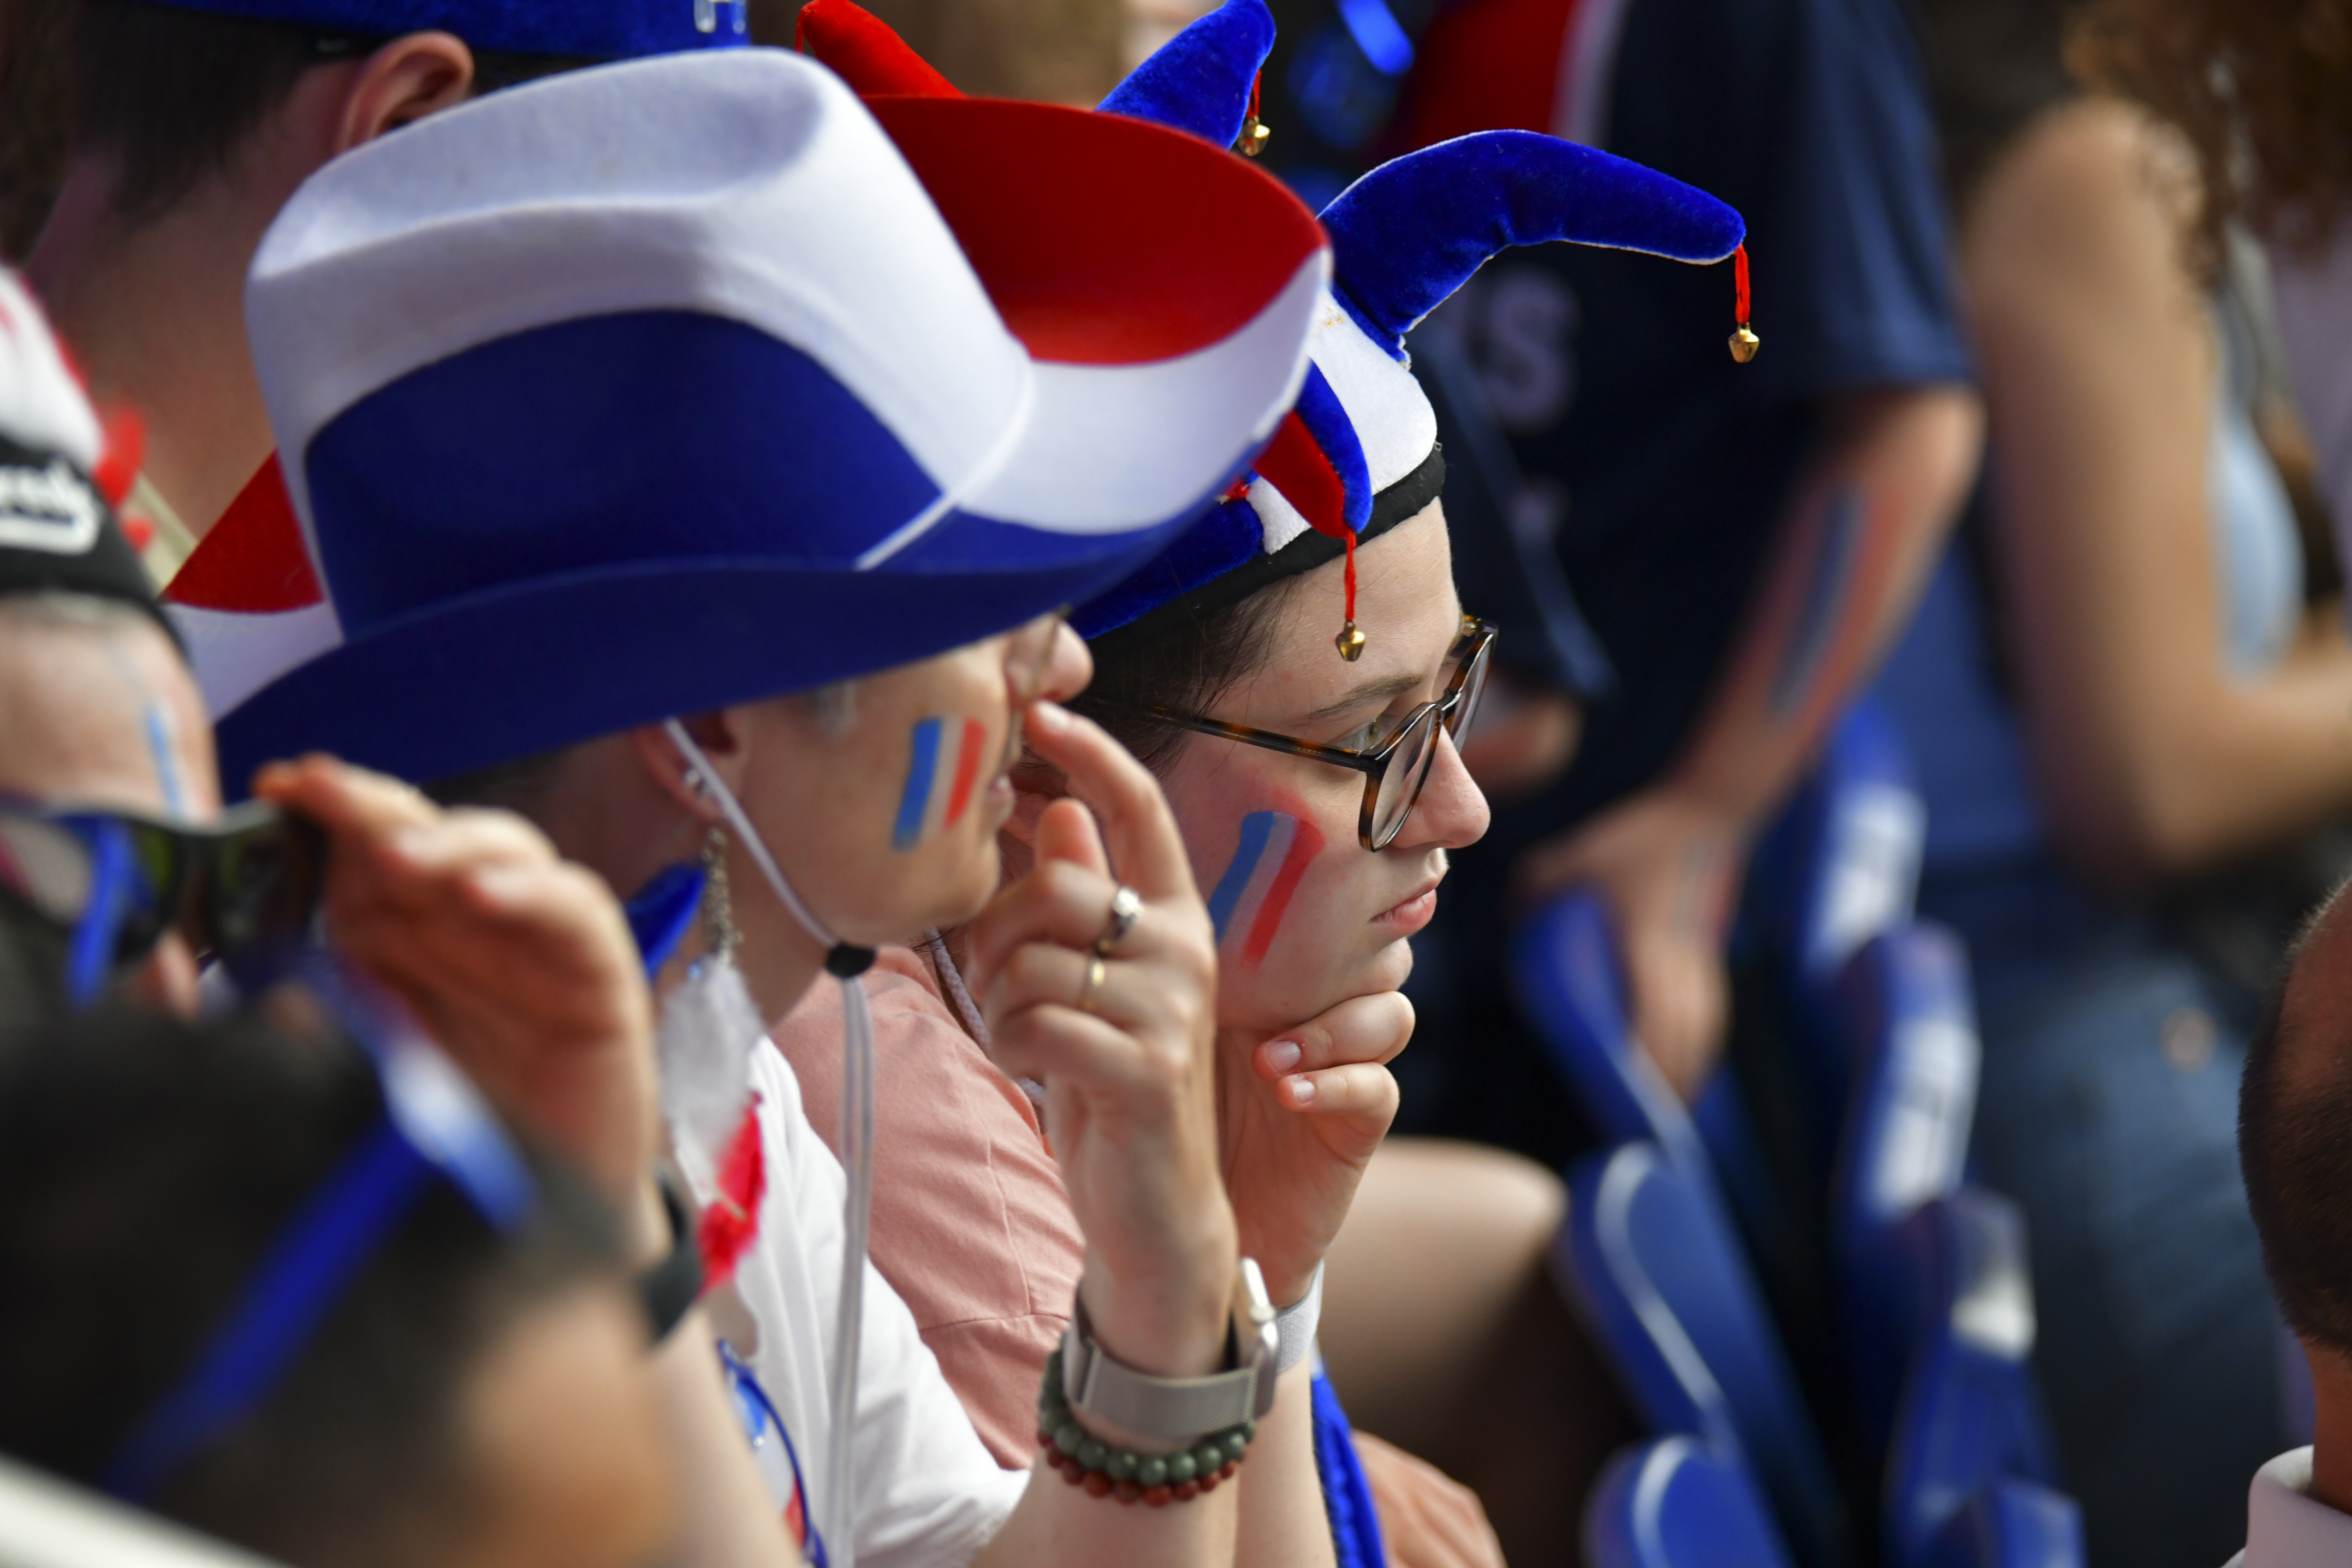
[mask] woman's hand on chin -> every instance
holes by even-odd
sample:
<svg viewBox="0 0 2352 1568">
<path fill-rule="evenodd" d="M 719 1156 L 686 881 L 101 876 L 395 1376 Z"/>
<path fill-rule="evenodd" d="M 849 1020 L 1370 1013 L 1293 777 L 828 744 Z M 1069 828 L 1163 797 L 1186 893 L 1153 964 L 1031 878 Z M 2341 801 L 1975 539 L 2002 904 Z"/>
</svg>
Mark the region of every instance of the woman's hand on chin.
<svg viewBox="0 0 2352 1568">
<path fill-rule="evenodd" d="M 1098 1342 L 1124 1364 L 1160 1376 L 1201 1375 L 1222 1361 L 1235 1278 L 1234 1226 L 1218 1171 L 1214 1080 L 1215 941 L 1164 797 L 1149 773 L 1097 727 L 1044 702 L 1029 717 L 1030 746 L 1067 775 L 1072 797 L 1056 801 L 1039 817 L 1033 868 L 1005 889 L 968 928 L 969 973 L 990 1028 L 990 1053 L 1003 1070 L 1047 1084 L 1046 1123 L 1062 1176 L 1088 1247 L 1083 1292 Z M 1109 926 L 1112 900 L 1121 879 L 1142 898 L 1144 910 L 1089 980 L 1095 944 Z"/>
<path fill-rule="evenodd" d="M 1399 1104 L 1399 1088 L 1386 1065 L 1408 1044 L 1415 1023 L 1412 1003 L 1399 991 L 1353 997 L 1270 1039 L 1227 1031 L 1219 1044 L 1219 1119 L 1224 1175 L 1233 1201 L 1244 1254 L 1259 1259 L 1274 1302 L 1286 1307 L 1305 1296 L 1315 1270 L 1347 1215 L 1363 1170 L 1386 1134 Z"/>
</svg>

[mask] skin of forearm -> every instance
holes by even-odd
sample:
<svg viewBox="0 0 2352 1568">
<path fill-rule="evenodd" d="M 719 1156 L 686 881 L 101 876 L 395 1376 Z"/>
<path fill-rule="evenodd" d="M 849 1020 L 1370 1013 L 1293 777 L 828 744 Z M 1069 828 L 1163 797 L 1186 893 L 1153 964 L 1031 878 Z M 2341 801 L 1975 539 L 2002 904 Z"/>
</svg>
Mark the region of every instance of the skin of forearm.
<svg viewBox="0 0 2352 1568">
<path fill-rule="evenodd" d="M 1846 395 L 1832 412 L 1832 437 L 1795 493 L 1768 570 L 1767 583 L 1691 742 L 1664 785 L 1745 834 L 1764 819 L 1815 754 L 1822 733 L 1909 615 L 1972 479 L 1981 438 L 1982 415 L 1975 395 L 1961 387 L 1938 385 Z"/>
<path fill-rule="evenodd" d="M 803 1562 L 758 1471 L 722 1379 L 712 1329 L 700 1308 L 689 1312 L 653 1352 L 657 1405 L 675 1463 L 674 1479 L 683 1533 L 669 1561 L 679 1568 L 793 1568 Z"/>
<path fill-rule="evenodd" d="M 1157 1508 L 1094 1497 L 1041 1463 L 1032 1468 L 1029 1484 L 1004 1526 L 974 1558 L 974 1568 L 1091 1568 L 1107 1563 L 1122 1568 L 1220 1568 L 1234 1560 L 1240 1489 L 1229 1484 L 1188 1501 Z M 1243 1468 L 1257 1462 L 1252 1452 Z"/>
<path fill-rule="evenodd" d="M 1313 1568 L 1335 1563 L 1336 1554 L 1314 1453 L 1310 1363 L 1303 1361 L 1281 1377 L 1276 1405 L 1260 1425 L 1247 1458 L 1237 1477 L 1239 1495 L 1237 1568 Z"/>
<path fill-rule="evenodd" d="M 2200 670 L 2185 671 L 2163 691 L 2121 689 L 2103 699 L 2081 690 L 2037 704 L 2033 725 L 2042 795 L 2060 848 L 2074 865 L 2108 889 L 2129 891 L 2280 842 L 2342 814 L 2352 798 L 2352 650 L 2337 632 L 2317 646 L 2300 649 L 2256 680 L 2232 681 L 2219 668 L 2218 637 L 2207 644 L 2213 660 Z"/>
<path fill-rule="evenodd" d="M 1311 1368 L 1305 1362 L 1282 1376 L 1274 1406 L 1263 1421 L 1234 1481 L 1189 1501 L 1155 1509 L 1090 1497 L 1049 1468 L 1033 1468 L 1030 1484 L 1005 1526 L 975 1560 L 975 1568 L 1023 1565 L 1116 1563 L 1122 1568 L 1213 1568 L 1231 1562 L 1240 1568 L 1314 1568 L 1334 1563 L 1335 1553 L 1313 1450 Z"/>
</svg>

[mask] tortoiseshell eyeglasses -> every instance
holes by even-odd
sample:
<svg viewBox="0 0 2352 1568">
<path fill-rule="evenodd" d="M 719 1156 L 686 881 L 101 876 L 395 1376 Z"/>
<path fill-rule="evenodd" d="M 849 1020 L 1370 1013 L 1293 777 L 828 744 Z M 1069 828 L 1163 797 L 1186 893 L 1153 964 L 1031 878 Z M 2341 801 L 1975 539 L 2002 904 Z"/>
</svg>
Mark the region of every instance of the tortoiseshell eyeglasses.
<svg viewBox="0 0 2352 1568">
<path fill-rule="evenodd" d="M 1458 742 L 1477 712 L 1497 627 L 1465 614 L 1449 659 L 1454 669 L 1444 695 L 1408 712 L 1384 740 L 1360 752 L 1152 706 L 1133 705 L 1128 709 L 1192 731 L 1348 768 L 1366 775 L 1359 826 L 1360 842 L 1370 851 L 1384 850 L 1403 828 L 1424 786 L 1436 756 L 1439 728 Z"/>
</svg>

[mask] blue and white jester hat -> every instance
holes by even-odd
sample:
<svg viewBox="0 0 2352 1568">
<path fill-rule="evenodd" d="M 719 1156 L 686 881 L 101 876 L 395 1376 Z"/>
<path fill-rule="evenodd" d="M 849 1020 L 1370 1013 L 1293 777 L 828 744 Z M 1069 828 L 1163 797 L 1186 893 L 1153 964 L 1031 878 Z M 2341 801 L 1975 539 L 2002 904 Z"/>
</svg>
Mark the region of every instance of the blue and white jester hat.
<svg viewBox="0 0 2352 1568">
<path fill-rule="evenodd" d="M 238 577 L 173 604 L 217 722 L 225 777 L 238 785 L 261 761 L 318 748 L 415 781 L 446 777 L 625 728 L 821 685 L 934 655 L 1099 593 L 1182 531 L 1247 465 L 1296 398 L 1328 255 L 1309 213 L 1258 171 L 1173 131 L 1049 105 L 923 100 L 888 108 L 889 133 L 832 74 L 787 52 L 758 48 L 637 61 L 530 83 L 446 112 L 332 162 L 297 193 L 260 247 L 247 292 L 251 342 L 299 530 L 244 558 Z M 1260 242 L 1236 265 L 1221 231 L 1242 221 Z M 1043 144 L 1069 154 L 1046 170 L 1024 154 Z"/>
<path fill-rule="evenodd" d="M 1362 176 L 1319 215 L 1334 248 L 1335 280 L 1318 309 L 1308 372 L 1296 408 L 1234 495 L 1139 574 L 1077 611 L 1072 623 L 1085 636 L 1220 608 L 1278 580 L 1347 555 L 1347 618 L 1336 645 L 1352 661 L 1365 644 L 1354 620 L 1354 547 L 1423 510 L 1438 495 L 1444 476 L 1434 411 L 1408 366 L 1404 335 L 1502 248 L 1555 241 L 1633 250 L 1698 265 L 1737 258 L 1735 358 L 1752 358 L 1757 340 L 1748 329 L 1743 221 L 1734 209 L 1694 187 L 1612 154 L 1532 132 L 1497 131 L 1463 137 L 1402 156 Z M 1257 76 L 1272 46 L 1275 26 L 1263 0 L 1229 0 L 1154 54 L 1099 106 L 1104 112 L 1172 125 L 1218 145 L 1254 153 L 1264 133 L 1255 121 Z M 846 0 L 814 0 L 802 13 L 802 42 L 877 103 L 898 95 L 955 91 L 887 28 Z M 1219 226 L 1236 257 L 1249 250 L 1248 227 L 1231 220 Z"/>
<path fill-rule="evenodd" d="M 749 0 L 151 0 L 176 8 L 292 25 L 323 33 L 373 38 L 437 30 L 453 34 L 476 49 L 602 61 L 714 47 L 742 47 L 747 41 Z"/>
</svg>

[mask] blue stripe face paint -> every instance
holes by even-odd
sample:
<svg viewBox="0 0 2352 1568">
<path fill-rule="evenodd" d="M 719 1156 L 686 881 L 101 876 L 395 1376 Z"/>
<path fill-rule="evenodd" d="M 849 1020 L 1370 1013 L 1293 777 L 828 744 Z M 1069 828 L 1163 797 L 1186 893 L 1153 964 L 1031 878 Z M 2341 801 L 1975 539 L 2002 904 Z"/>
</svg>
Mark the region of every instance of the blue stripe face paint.
<svg viewBox="0 0 2352 1568">
<path fill-rule="evenodd" d="M 1863 503 L 1858 492 L 1848 487 L 1832 498 L 1819 550 L 1814 559 L 1799 622 L 1774 679 L 1770 701 L 1775 717 L 1786 718 L 1794 713 L 1810 695 L 1828 657 L 1847 596 L 1859 552 L 1863 529 Z"/>
<path fill-rule="evenodd" d="M 893 829 L 893 848 L 901 851 L 912 848 L 921 837 L 934 784 L 943 722 L 938 718 L 927 718 L 914 725 L 909 765 Z"/>
<path fill-rule="evenodd" d="M 168 715 L 160 703 L 151 700 L 145 706 L 142 717 L 145 735 L 163 793 L 168 816 L 183 820 L 188 816 L 187 803 L 175 756 L 174 737 Z"/>
<path fill-rule="evenodd" d="M 1235 853 L 1207 903 L 1218 940 L 1222 943 L 1232 918 L 1267 847 L 1275 824 L 1276 813 L 1264 811 L 1248 814 L 1241 824 L 1240 839 Z"/>
</svg>

